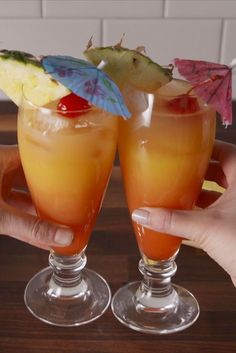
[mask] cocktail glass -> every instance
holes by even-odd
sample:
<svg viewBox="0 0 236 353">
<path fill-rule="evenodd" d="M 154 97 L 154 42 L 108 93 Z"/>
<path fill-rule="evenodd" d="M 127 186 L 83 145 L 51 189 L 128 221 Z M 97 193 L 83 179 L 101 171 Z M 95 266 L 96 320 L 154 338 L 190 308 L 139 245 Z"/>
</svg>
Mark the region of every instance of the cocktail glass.
<svg viewBox="0 0 236 353">
<path fill-rule="evenodd" d="M 51 249 L 49 257 L 50 266 L 35 275 L 28 284 L 25 291 L 25 303 L 32 314 L 44 322 L 60 326 L 78 326 L 92 321 L 101 316 L 109 305 L 111 296 L 109 287 L 105 280 L 95 272 L 85 268 L 86 261 L 85 250 L 98 213 L 101 205 L 112 168 L 117 142 L 117 117 L 94 107 L 87 111 L 66 113 L 74 118 L 70 119 L 59 114 L 53 106 L 49 108 L 36 106 L 24 98 L 19 108 L 18 121 L 18 138 L 21 160 L 27 181 L 37 213 L 41 218 L 71 227 L 74 231 L 75 236 L 71 245 L 66 247 L 58 247 Z"/>
<path fill-rule="evenodd" d="M 212 150 L 215 133 L 215 111 L 196 97 L 189 95 L 190 99 L 188 102 L 182 100 L 187 98 L 181 95 L 190 89 L 188 84 L 179 80 L 175 80 L 163 87 L 155 94 L 148 95 L 148 102 L 146 111 L 134 113 L 131 119 L 125 122 L 120 122 L 119 153 L 127 200 L 130 213 L 140 207 L 161 207 L 173 209 L 192 209 L 200 192 Z M 175 332 L 182 330 L 193 324 L 199 314 L 199 306 L 193 295 L 185 289 L 171 283 L 171 278 L 175 273 L 177 268 L 174 260 L 179 250 L 181 238 L 153 231 L 133 222 L 133 226 L 142 258 L 139 263 L 139 270 L 143 276 L 142 281 L 127 284 L 116 292 L 112 300 L 112 310 L 117 319 L 126 326 L 138 331 L 155 334 L 163 334 Z"/>
</svg>

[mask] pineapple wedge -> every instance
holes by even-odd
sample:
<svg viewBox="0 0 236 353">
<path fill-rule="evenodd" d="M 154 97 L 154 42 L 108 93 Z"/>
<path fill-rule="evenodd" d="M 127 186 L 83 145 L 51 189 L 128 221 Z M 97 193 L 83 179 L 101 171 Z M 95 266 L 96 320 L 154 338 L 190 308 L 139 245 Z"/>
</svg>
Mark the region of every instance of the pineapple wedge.
<svg viewBox="0 0 236 353">
<path fill-rule="evenodd" d="M 103 69 L 116 83 L 123 92 L 124 86 L 131 86 L 136 89 L 148 93 L 152 93 L 165 84 L 172 80 L 172 70 L 169 68 L 164 68 L 151 60 L 150 58 L 143 54 L 138 50 L 131 50 L 123 47 L 119 44 L 114 46 L 104 47 L 93 47 L 90 41 L 87 48 L 84 52 L 84 54 L 88 60 L 97 66 L 103 61 L 105 62 Z"/>
<path fill-rule="evenodd" d="M 36 105 L 41 106 L 69 94 L 69 90 L 58 82 L 52 79 L 44 70 L 39 60 L 31 54 L 19 51 L 0 50 L 0 88 L 15 104 L 19 106 L 22 99 L 22 93 L 31 102 Z"/>
</svg>

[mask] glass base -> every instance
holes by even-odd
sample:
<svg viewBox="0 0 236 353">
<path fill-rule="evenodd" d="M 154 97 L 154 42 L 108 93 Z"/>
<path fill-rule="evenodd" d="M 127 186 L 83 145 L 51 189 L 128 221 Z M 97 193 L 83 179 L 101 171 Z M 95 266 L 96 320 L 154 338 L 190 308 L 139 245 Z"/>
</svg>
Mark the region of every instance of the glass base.
<svg viewBox="0 0 236 353">
<path fill-rule="evenodd" d="M 110 288 L 105 280 L 95 272 L 85 268 L 81 272 L 81 279 L 79 283 L 73 287 L 59 286 L 53 279 L 51 267 L 47 267 L 35 275 L 29 282 L 25 290 L 24 300 L 27 307 L 32 314 L 37 318 L 49 324 L 66 327 L 77 326 L 89 323 L 100 317 L 106 310 L 110 304 L 111 296 Z"/>
<path fill-rule="evenodd" d="M 121 288 L 115 293 L 112 300 L 111 307 L 114 315 L 124 325 L 134 330 L 145 333 L 154 334 L 167 334 L 177 332 L 185 329 L 193 324 L 197 319 L 200 312 L 198 302 L 190 292 L 180 286 L 172 285 L 173 290 L 168 297 L 158 298 L 150 298 L 142 297 L 140 290 L 141 286 L 141 282 L 132 282 Z"/>
</svg>

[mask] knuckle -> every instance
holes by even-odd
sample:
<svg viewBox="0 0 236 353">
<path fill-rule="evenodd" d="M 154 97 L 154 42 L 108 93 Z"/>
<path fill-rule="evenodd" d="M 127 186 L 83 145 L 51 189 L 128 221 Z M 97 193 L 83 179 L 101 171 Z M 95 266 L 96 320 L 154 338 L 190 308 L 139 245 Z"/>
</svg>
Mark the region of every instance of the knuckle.
<svg viewBox="0 0 236 353">
<path fill-rule="evenodd" d="M 209 219 L 208 223 L 210 223 L 212 225 L 220 223 L 222 218 L 222 211 L 220 209 L 214 208 L 212 208 L 207 211 L 209 212 L 206 212 L 206 221 L 207 221 L 209 217 Z"/>
<path fill-rule="evenodd" d="M 170 229 L 172 221 L 172 213 L 170 210 L 160 209 L 159 208 L 158 213 L 154 212 L 153 214 L 151 211 L 150 216 L 150 221 L 151 227 L 155 230 L 164 232 L 168 232 Z"/>
<path fill-rule="evenodd" d="M 36 219 L 33 223 L 31 228 L 31 232 L 32 238 L 34 238 L 36 240 L 41 240 L 43 232 L 42 221 L 38 219 Z"/>
<path fill-rule="evenodd" d="M 174 221 L 173 223 L 173 214 L 172 210 L 168 210 L 167 212 L 164 212 L 162 221 L 163 223 L 162 222 L 162 227 L 164 231 L 169 231 L 173 225 Z"/>
<path fill-rule="evenodd" d="M 40 219 L 36 219 L 33 223 L 31 228 L 31 232 L 32 238 L 36 241 L 40 242 L 44 242 L 46 241 L 49 234 L 50 228 L 48 223 Z"/>
</svg>

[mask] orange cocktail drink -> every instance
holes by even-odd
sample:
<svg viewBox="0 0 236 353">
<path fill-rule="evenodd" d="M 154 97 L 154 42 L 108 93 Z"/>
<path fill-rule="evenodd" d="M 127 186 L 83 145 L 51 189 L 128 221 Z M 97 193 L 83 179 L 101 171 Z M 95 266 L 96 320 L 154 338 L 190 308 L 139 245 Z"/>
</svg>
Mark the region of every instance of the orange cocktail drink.
<svg viewBox="0 0 236 353">
<path fill-rule="evenodd" d="M 93 108 L 74 119 L 69 119 L 59 114 L 54 110 L 34 107 L 29 102 L 24 102 L 24 107 L 20 108 L 18 123 L 18 136 L 21 159 L 32 198 L 38 213 L 42 218 L 71 227 L 75 233 L 73 243 L 67 247 L 54 249 L 57 254 L 68 255 L 79 253 L 85 249 L 92 229 L 98 214 L 111 171 L 115 154 L 117 138 L 117 118 L 97 108 Z"/>
<path fill-rule="evenodd" d="M 130 121 L 120 123 L 119 151 L 128 204 L 130 212 L 139 207 L 161 207 L 173 209 L 192 209 L 200 192 L 212 150 L 215 133 L 215 111 L 197 98 L 190 94 L 185 97 L 184 93 L 189 89 L 188 85 L 182 81 L 175 80 L 159 90 L 157 94 L 148 96 L 148 106 L 145 111 L 134 113 Z M 175 237 L 150 230 L 134 222 L 133 224 L 139 248 L 143 257 L 156 261 L 168 259 L 175 255 L 181 245 L 181 237 Z"/>
</svg>

